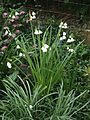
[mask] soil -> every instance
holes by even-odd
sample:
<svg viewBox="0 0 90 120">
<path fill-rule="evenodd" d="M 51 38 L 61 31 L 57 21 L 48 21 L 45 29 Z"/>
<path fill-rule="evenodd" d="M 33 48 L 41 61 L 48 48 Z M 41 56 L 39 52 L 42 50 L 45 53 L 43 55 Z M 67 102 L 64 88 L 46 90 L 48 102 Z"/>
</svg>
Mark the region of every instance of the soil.
<svg viewBox="0 0 90 120">
<path fill-rule="evenodd" d="M 40 5 L 38 1 L 37 5 L 34 1 L 31 3 L 23 5 L 23 7 L 27 10 L 32 10 L 36 12 L 37 14 L 37 16 L 40 21 L 40 22 L 44 22 L 47 21 L 48 18 L 57 19 L 55 20 L 59 23 L 61 20 L 67 22 L 70 27 L 70 29 L 74 30 L 79 32 L 80 34 L 85 35 L 86 42 L 87 44 L 89 43 L 90 45 L 90 18 L 87 14 L 87 16 L 81 15 L 78 14 L 78 16 L 75 12 L 74 15 L 71 10 L 67 10 L 66 7 L 64 10 L 65 5 L 64 7 L 62 7 L 63 3 L 58 2 L 54 0 L 53 1 L 52 3 L 49 3 L 48 0 L 46 0 L 45 3 L 43 2 L 42 1 Z M 15 8 L 22 7 L 15 4 L 13 5 Z M 11 6 L 7 6 L 5 7 L 9 7 Z"/>
</svg>

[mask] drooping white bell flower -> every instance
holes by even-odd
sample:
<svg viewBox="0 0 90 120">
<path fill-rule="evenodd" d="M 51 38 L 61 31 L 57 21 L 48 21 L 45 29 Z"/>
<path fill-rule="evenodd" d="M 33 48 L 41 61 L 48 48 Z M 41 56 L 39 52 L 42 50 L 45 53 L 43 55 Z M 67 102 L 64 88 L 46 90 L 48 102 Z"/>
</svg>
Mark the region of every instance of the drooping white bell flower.
<svg viewBox="0 0 90 120">
<path fill-rule="evenodd" d="M 15 16 L 13 14 L 12 19 L 15 19 Z"/>
<path fill-rule="evenodd" d="M 72 49 L 67 50 L 70 52 L 74 52 L 74 50 Z"/>
<path fill-rule="evenodd" d="M 18 49 L 20 49 L 20 46 L 18 45 L 15 47 Z"/>
<path fill-rule="evenodd" d="M 66 38 L 65 34 L 63 37 L 62 35 L 62 39 L 65 40 Z"/>
<path fill-rule="evenodd" d="M 68 43 L 74 42 L 75 40 L 75 39 L 71 37 L 71 38 L 68 39 L 67 42 Z"/>
<path fill-rule="evenodd" d="M 9 32 L 9 36 L 12 36 L 11 32 Z"/>
<path fill-rule="evenodd" d="M 33 106 L 31 105 L 29 105 L 29 106 L 32 111 Z"/>
<path fill-rule="evenodd" d="M 43 47 L 41 49 L 43 52 L 47 52 L 47 49 L 44 47 Z"/>
<path fill-rule="evenodd" d="M 19 57 L 22 57 L 24 55 L 21 53 L 19 53 Z"/>
<path fill-rule="evenodd" d="M 41 49 L 43 52 L 47 52 L 47 49 L 50 47 L 46 44 L 45 43 Z"/>
<path fill-rule="evenodd" d="M 35 30 L 34 34 L 37 35 L 44 33 L 40 30 L 35 29 Z"/>
<path fill-rule="evenodd" d="M 66 38 L 66 36 L 64 34 L 61 38 L 60 36 L 60 41 L 67 39 Z"/>
<path fill-rule="evenodd" d="M 59 26 L 59 28 L 61 28 L 63 24 L 63 22 L 61 22 Z"/>
<path fill-rule="evenodd" d="M 66 29 L 67 29 L 67 23 L 64 23 L 63 28 Z"/>
<path fill-rule="evenodd" d="M 46 44 L 44 44 L 44 46 L 46 49 L 50 47 Z"/>
<path fill-rule="evenodd" d="M 68 27 L 67 28 L 67 23 L 65 23 L 61 22 L 59 26 L 59 28 L 62 28 L 67 29 Z"/>
<path fill-rule="evenodd" d="M 12 66 L 10 62 L 7 62 L 7 66 L 9 69 L 13 67 Z"/>
<path fill-rule="evenodd" d="M 66 36 L 66 32 L 63 32 L 63 36 Z"/>
<path fill-rule="evenodd" d="M 15 12 L 15 15 L 18 16 L 20 14 L 17 12 Z"/>
<path fill-rule="evenodd" d="M 36 14 L 33 10 L 32 15 L 33 16 L 37 15 Z"/>
<path fill-rule="evenodd" d="M 36 18 L 35 14 L 34 16 L 31 16 L 31 19 L 36 19 Z"/>
<path fill-rule="evenodd" d="M 68 46 L 67 49 L 69 52 L 75 52 L 74 49 L 70 49 Z"/>
<path fill-rule="evenodd" d="M 63 37 L 60 37 L 60 41 L 64 40 L 63 39 Z"/>
<path fill-rule="evenodd" d="M 8 33 L 8 30 L 6 30 L 4 35 L 6 35 L 4 36 L 8 35 L 9 31 Z"/>
<path fill-rule="evenodd" d="M 34 12 L 32 12 L 32 15 L 30 12 L 30 21 L 34 19 L 36 19 L 36 13 Z"/>
</svg>

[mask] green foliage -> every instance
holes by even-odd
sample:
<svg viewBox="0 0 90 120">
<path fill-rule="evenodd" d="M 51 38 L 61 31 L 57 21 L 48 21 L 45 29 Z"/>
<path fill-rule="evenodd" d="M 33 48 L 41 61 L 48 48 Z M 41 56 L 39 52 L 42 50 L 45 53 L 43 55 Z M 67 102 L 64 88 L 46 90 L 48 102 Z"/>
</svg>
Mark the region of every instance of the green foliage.
<svg viewBox="0 0 90 120">
<path fill-rule="evenodd" d="M 3 80 L 4 86 L 5 84 L 6 91 L 2 91 L 5 93 L 6 97 L 2 100 L 0 100 L 0 118 L 3 120 L 21 120 L 19 119 L 28 120 L 37 120 L 35 119 L 42 120 L 55 120 L 59 119 L 64 120 L 74 120 L 74 116 L 73 115 L 77 113 L 80 110 L 85 107 L 88 103 L 88 102 L 83 106 L 81 108 L 79 104 L 79 106 L 74 104 L 77 99 L 83 95 L 84 95 L 86 91 L 85 91 L 79 95 L 80 96 L 75 97 L 75 93 L 72 91 L 70 91 L 67 95 L 63 89 L 63 84 L 61 87 L 59 91 L 52 93 L 47 94 L 43 96 L 40 95 L 43 91 L 45 88 L 42 89 L 40 85 L 36 86 L 32 88 L 30 87 L 30 83 L 29 81 L 25 81 L 18 76 L 17 73 L 13 73 L 12 76 L 7 77 L 6 80 Z M 16 75 L 18 80 L 17 83 L 16 81 L 15 83 Z M 22 85 L 19 85 L 20 83 Z M 15 79 L 14 77 L 15 75 Z M 19 81 L 19 84 L 18 83 Z"/>
<path fill-rule="evenodd" d="M 2 39 L 0 42 L 0 95 L 3 90 L 3 96 L 1 101 L 0 99 L 0 118 L 3 120 L 59 120 L 57 119 L 64 120 L 75 120 L 85 118 L 84 120 L 89 120 L 90 107 L 88 102 L 90 98 L 89 96 L 90 84 L 90 63 L 89 65 L 90 60 L 89 53 L 90 53 L 89 46 L 86 46 L 80 43 L 83 43 L 79 41 L 78 42 L 79 38 L 74 35 L 74 33 L 68 29 L 67 24 L 62 22 L 58 25 L 53 19 L 49 19 L 47 23 L 52 25 L 47 28 L 44 26 L 37 25 L 37 21 L 29 20 L 30 14 L 28 15 L 23 11 L 21 16 L 19 9 L 17 10 L 10 9 L 10 12 L 8 13 L 8 17 L 3 18 L 3 23 L 1 26 L 2 29 L 0 34 Z M 8 35 L 4 36 L 6 27 L 4 30 L 4 26 L 9 27 L 9 31 L 7 31 L 11 33 L 11 36 Z M 23 27 L 13 27 L 14 23 L 23 24 Z M 9 25 L 10 19 L 11 21 L 14 14 L 14 21 L 11 25 L 11 22 Z M 19 29 L 21 32 L 18 34 L 16 34 L 15 31 Z M 13 38 L 14 33 L 17 35 Z M 19 20 L 15 20 L 18 16 Z M 7 65 L 8 61 L 10 66 Z M 18 15 L 15 15 L 17 11 Z M 28 21 L 26 24 L 26 18 Z M 74 42 L 70 42 L 71 39 Z M 30 21 L 30 25 L 29 26 L 29 21 Z M 31 24 L 34 23 L 34 25 Z"/>
<path fill-rule="evenodd" d="M 68 47 L 60 44 L 60 34 L 62 34 L 62 32 L 59 28 L 57 35 L 52 35 L 52 27 L 51 27 L 47 29 L 46 30 L 42 38 L 40 35 L 34 35 L 33 32 L 29 40 L 27 41 L 26 37 L 22 36 L 21 35 L 21 40 L 19 40 L 17 39 L 16 43 L 20 45 L 21 49 L 21 52 L 25 55 L 24 60 L 25 63 L 28 63 L 28 67 L 31 74 L 33 81 L 32 81 L 37 87 L 37 84 L 41 85 L 42 87 L 46 87 L 47 89 L 48 94 L 52 89 L 55 84 L 61 83 L 64 79 L 65 72 L 64 71 L 65 67 L 69 62 L 70 64 L 70 59 L 71 59 L 74 53 L 78 48 L 81 43 L 77 45 L 74 49 L 74 52 L 67 52 L 66 48 Z M 44 53 L 42 50 L 42 47 L 45 45 L 43 44 L 48 45 L 49 48 L 48 48 L 47 52 Z M 23 63 L 22 60 L 17 58 L 17 61 L 21 61 L 19 62 Z M 31 37 L 32 39 L 33 38 L 31 43 L 30 41 Z M 64 54 L 65 52 L 66 50 L 66 54 Z M 34 46 L 36 47 L 33 47 Z"/>
</svg>

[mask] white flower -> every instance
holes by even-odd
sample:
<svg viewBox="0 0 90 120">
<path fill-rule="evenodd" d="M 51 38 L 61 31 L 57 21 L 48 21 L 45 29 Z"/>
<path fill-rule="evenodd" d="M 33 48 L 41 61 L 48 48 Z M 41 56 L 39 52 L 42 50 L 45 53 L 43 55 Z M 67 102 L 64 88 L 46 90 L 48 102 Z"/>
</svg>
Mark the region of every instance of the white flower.
<svg viewBox="0 0 90 120">
<path fill-rule="evenodd" d="M 59 28 L 61 28 L 63 24 L 63 22 L 61 22 L 59 26 Z"/>
<path fill-rule="evenodd" d="M 60 37 L 60 41 L 67 39 L 66 38 L 65 34 L 64 36 Z"/>
<path fill-rule="evenodd" d="M 72 41 L 71 40 L 70 37 L 67 41 L 68 42 Z"/>
<path fill-rule="evenodd" d="M 31 105 L 29 105 L 30 109 L 32 110 L 33 106 Z M 27 109 L 28 105 L 27 105 L 26 104 L 24 105 Z"/>
<path fill-rule="evenodd" d="M 19 56 L 22 57 L 24 55 L 21 53 L 19 53 Z"/>
<path fill-rule="evenodd" d="M 26 103 L 24 106 L 27 107 Z"/>
<path fill-rule="evenodd" d="M 33 11 L 31 15 L 30 13 L 30 21 L 34 19 L 36 19 L 36 13 L 34 12 Z"/>
<path fill-rule="evenodd" d="M 9 20 L 12 22 L 14 22 L 14 19 Z"/>
<path fill-rule="evenodd" d="M 63 27 L 61 26 L 63 25 L 59 25 L 59 28 Z"/>
<path fill-rule="evenodd" d="M 43 52 L 47 52 L 47 49 L 44 47 L 43 47 L 41 49 Z"/>
<path fill-rule="evenodd" d="M 74 52 L 74 50 L 73 49 L 69 49 L 69 52 Z"/>
<path fill-rule="evenodd" d="M 30 14 L 30 18 L 31 19 L 27 20 L 27 22 L 32 21 L 32 16 Z"/>
<path fill-rule="evenodd" d="M 51 47 L 49 49 L 51 52 Z"/>
<path fill-rule="evenodd" d="M 31 20 L 36 19 L 36 18 L 35 14 L 34 16 L 30 15 L 30 21 L 33 21 Z"/>
<path fill-rule="evenodd" d="M 35 29 L 35 30 L 34 34 L 37 35 L 42 34 L 42 31 L 40 30 Z"/>
<path fill-rule="evenodd" d="M 8 68 L 12 68 L 11 63 L 9 62 L 7 62 L 7 66 Z"/>
<path fill-rule="evenodd" d="M 76 40 L 73 38 L 71 38 L 71 42 L 74 42 Z"/>
<path fill-rule="evenodd" d="M 68 39 L 67 42 L 68 43 L 74 42 L 76 40 L 74 39 L 72 37 Z"/>
<path fill-rule="evenodd" d="M 9 36 L 12 36 L 11 32 L 9 32 Z"/>
<path fill-rule="evenodd" d="M 66 36 L 66 32 L 63 32 L 63 36 Z"/>
<path fill-rule="evenodd" d="M 63 39 L 63 37 L 60 37 L 61 42 Z"/>
<path fill-rule="evenodd" d="M 32 16 L 35 16 L 37 14 L 34 12 L 32 12 Z"/>
<path fill-rule="evenodd" d="M 69 47 L 66 48 L 69 50 Z"/>
<path fill-rule="evenodd" d="M 63 25 L 63 22 L 61 22 L 60 25 Z"/>
<path fill-rule="evenodd" d="M 71 34 L 69 37 L 70 38 L 72 38 Z"/>
<path fill-rule="evenodd" d="M 36 16 L 31 16 L 31 19 L 36 19 Z"/>
<path fill-rule="evenodd" d="M 63 28 L 67 29 L 65 28 L 67 28 L 67 23 L 64 23 Z"/>
<path fill-rule="evenodd" d="M 62 39 L 65 40 L 66 38 L 66 36 L 62 36 Z"/>
<path fill-rule="evenodd" d="M 15 19 L 15 16 L 13 14 L 12 19 Z"/>
<path fill-rule="evenodd" d="M 69 52 L 74 52 L 74 49 L 70 49 L 68 46 L 67 48 Z"/>
<path fill-rule="evenodd" d="M 8 16 L 11 17 L 11 14 Z"/>
<path fill-rule="evenodd" d="M 4 28 L 5 30 L 9 30 L 9 27 L 5 26 Z"/>
<path fill-rule="evenodd" d="M 64 23 L 64 26 L 67 26 L 67 23 Z"/>
<path fill-rule="evenodd" d="M 17 12 L 15 12 L 16 17 L 18 15 L 20 14 Z"/>
<path fill-rule="evenodd" d="M 32 109 L 34 107 L 31 105 L 29 105 L 30 109 Z"/>
<path fill-rule="evenodd" d="M 18 45 L 15 47 L 18 49 L 20 49 L 20 46 Z"/>
<path fill-rule="evenodd" d="M 6 30 L 4 35 L 8 35 L 9 31 L 8 33 L 8 30 Z"/>
<path fill-rule="evenodd" d="M 47 49 L 50 47 L 46 44 L 44 44 L 44 46 L 40 49 L 44 52 L 47 52 Z"/>
<path fill-rule="evenodd" d="M 43 47 L 47 49 L 48 48 L 50 47 L 46 44 L 45 43 Z"/>
<path fill-rule="evenodd" d="M 25 57 L 25 54 L 23 54 L 23 57 Z"/>
<path fill-rule="evenodd" d="M 62 28 L 67 29 L 68 27 L 67 28 L 67 23 L 65 23 L 61 22 L 59 26 L 59 28 Z"/>
</svg>

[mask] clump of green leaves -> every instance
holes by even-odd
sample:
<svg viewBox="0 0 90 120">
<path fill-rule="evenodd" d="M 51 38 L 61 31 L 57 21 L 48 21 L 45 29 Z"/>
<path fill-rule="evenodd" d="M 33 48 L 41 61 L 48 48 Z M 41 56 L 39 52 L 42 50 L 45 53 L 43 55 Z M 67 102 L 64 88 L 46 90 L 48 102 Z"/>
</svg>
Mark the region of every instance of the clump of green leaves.
<svg viewBox="0 0 90 120">
<path fill-rule="evenodd" d="M 53 120 L 57 119 L 66 120 L 74 120 L 75 116 L 74 115 L 88 104 L 87 102 L 84 106 L 76 105 L 75 106 L 75 101 L 77 101 L 77 99 L 83 95 L 86 91 L 85 91 L 79 95 L 80 96 L 75 97 L 75 93 L 72 89 L 67 95 L 63 89 L 63 84 L 60 86 L 58 91 L 52 93 L 46 94 L 45 94 L 41 96 L 41 93 L 43 93 L 43 90 L 47 88 L 43 88 L 39 85 L 35 86 L 32 88 L 31 89 L 30 82 L 31 81 L 25 81 L 16 73 L 14 73 L 8 77 L 7 78 L 3 80 L 4 86 L 5 84 L 6 91 L 3 91 L 6 96 L 5 97 L 3 100 L 0 100 L 0 119 L 11 120 L 9 119 L 20 120 L 20 119 L 27 120 L 37 120 L 35 119 L 42 120 Z M 18 81 L 16 82 L 15 83 L 16 78 Z M 19 85 L 18 83 L 19 82 Z"/>
</svg>

